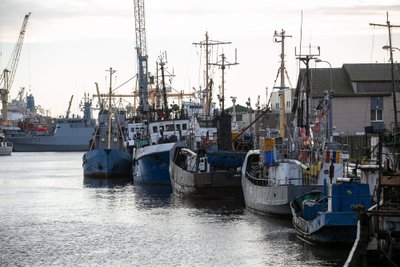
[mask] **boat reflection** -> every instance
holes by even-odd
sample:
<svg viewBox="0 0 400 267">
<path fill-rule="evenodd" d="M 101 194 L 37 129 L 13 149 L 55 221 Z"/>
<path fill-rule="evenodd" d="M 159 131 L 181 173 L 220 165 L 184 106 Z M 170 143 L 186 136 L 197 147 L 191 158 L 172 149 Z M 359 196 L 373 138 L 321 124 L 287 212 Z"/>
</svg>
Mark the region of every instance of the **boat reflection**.
<svg viewBox="0 0 400 267">
<path fill-rule="evenodd" d="M 110 188 L 119 186 L 123 186 L 131 184 L 133 178 L 129 177 L 116 177 L 108 179 L 109 178 L 95 178 L 87 176 L 84 175 L 83 183 L 84 187 L 95 188 L 101 187 Z"/>
</svg>

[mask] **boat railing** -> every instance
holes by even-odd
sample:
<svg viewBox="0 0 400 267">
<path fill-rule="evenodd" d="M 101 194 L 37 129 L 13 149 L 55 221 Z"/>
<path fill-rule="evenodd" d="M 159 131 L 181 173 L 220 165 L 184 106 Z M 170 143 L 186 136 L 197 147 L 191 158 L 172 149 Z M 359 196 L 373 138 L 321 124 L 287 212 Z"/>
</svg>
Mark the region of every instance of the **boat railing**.
<svg viewBox="0 0 400 267">
<path fill-rule="evenodd" d="M 294 184 L 306 184 L 304 178 L 289 178 L 285 177 L 284 179 L 270 178 L 258 178 L 252 175 L 247 171 L 246 172 L 246 177 L 252 184 L 260 186 L 266 186 L 270 187 L 275 186 L 282 186 Z"/>
</svg>

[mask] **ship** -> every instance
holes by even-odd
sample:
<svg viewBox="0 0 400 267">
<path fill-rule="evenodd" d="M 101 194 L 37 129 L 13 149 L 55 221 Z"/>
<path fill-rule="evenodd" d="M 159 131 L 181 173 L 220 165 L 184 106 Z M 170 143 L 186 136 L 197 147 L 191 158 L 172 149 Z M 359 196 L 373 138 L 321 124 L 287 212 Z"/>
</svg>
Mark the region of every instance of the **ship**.
<svg viewBox="0 0 400 267">
<path fill-rule="evenodd" d="M 99 115 L 98 124 L 96 127 L 94 135 L 90 141 L 89 150 L 82 156 L 82 164 L 84 177 L 99 178 L 111 178 L 130 177 L 132 172 L 132 159 L 125 141 L 126 117 L 126 112 L 117 108 L 112 106 L 112 91 L 111 87 L 112 75 L 114 71 L 110 67 L 110 83 L 108 109 L 106 109 L 104 104 L 101 104 Z"/>
<path fill-rule="evenodd" d="M 247 153 L 242 169 L 242 184 L 246 208 L 254 212 L 262 214 L 271 214 L 291 217 L 290 202 L 297 197 L 314 190 L 322 191 L 324 182 L 330 174 L 335 183 L 337 178 L 343 176 L 343 168 L 342 159 L 344 154 L 341 145 L 333 141 L 331 131 L 327 131 L 327 115 L 331 114 L 328 96 L 317 109 L 313 110 L 313 119 L 309 114 L 311 109 L 309 105 L 310 80 L 308 74 L 306 78 L 305 89 L 298 85 L 295 92 L 294 101 L 289 119 L 286 121 L 285 104 L 285 92 L 288 88 L 285 85 L 284 47 L 283 42 L 286 36 L 284 30 L 279 34 L 275 33 L 275 37 L 280 37 L 282 42 L 281 65 L 280 69 L 281 83 L 279 87 L 280 105 L 280 114 L 279 130 L 277 136 L 267 129 L 260 133 L 258 140 L 259 145 L 258 149 L 252 150 Z M 307 56 L 305 61 L 307 74 L 309 73 L 309 61 L 311 57 Z M 297 122 L 293 119 L 297 116 Z"/>
<path fill-rule="evenodd" d="M 227 62 L 224 54 L 221 54 L 221 62 L 215 64 L 221 67 L 222 73 L 222 78 L 221 93 L 218 97 L 220 102 L 221 112 L 215 110 L 214 114 L 210 116 L 210 109 L 212 85 L 212 79 L 206 78 L 208 91 L 206 95 L 205 108 L 206 113 L 195 118 L 194 128 L 196 129 L 195 133 L 185 144 L 181 143 L 176 145 L 170 154 L 170 174 L 172 187 L 174 195 L 181 197 L 211 199 L 243 199 L 243 195 L 241 183 L 241 168 L 247 151 L 233 150 L 234 144 L 232 137 L 232 116 L 224 111 L 224 71 L 226 66 L 235 65 Z M 206 34 L 206 40 L 205 45 L 207 54 L 208 48 L 208 34 Z"/>
<path fill-rule="evenodd" d="M 172 187 L 174 195 L 185 198 L 218 199 L 239 199 L 243 200 L 243 195 L 241 181 L 241 170 L 247 151 L 232 149 L 235 145 L 232 141 L 231 124 L 231 116 L 223 112 L 212 120 L 215 127 L 203 128 L 194 132 L 198 133 L 185 143 L 181 142 L 176 144 L 170 153 L 170 174 Z M 252 140 L 246 141 L 251 144 Z M 201 140 L 200 142 L 195 140 Z"/>
<path fill-rule="evenodd" d="M 159 184 L 170 185 L 169 166 L 169 154 L 175 143 L 176 142 L 184 139 L 189 133 L 189 119 L 170 119 L 172 120 L 151 121 L 147 126 L 143 123 L 134 123 L 128 125 L 129 139 L 132 145 L 133 167 L 133 179 L 134 183 L 149 184 Z"/>
<path fill-rule="evenodd" d="M 327 183 L 323 191 L 313 191 L 297 197 L 290 203 L 291 212 L 293 216 L 292 221 L 294 227 L 299 238 L 313 243 L 353 245 L 357 235 L 357 226 L 359 218 L 359 211 L 365 211 L 370 208 L 371 204 L 369 185 L 353 179 L 345 177 L 336 179 L 336 183 Z"/>
<path fill-rule="evenodd" d="M 87 151 L 88 147 L 89 141 L 93 134 L 96 122 L 92 115 L 92 102 L 89 97 L 85 95 L 84 100 L 82 105 L 83 117 L 76 116 L 67 116 L 59 118 L 55 118 L 49 125 L 37 125 L 37 123 L 22 121 L 19 123 L 19 127 L 5 127 L 4 130 L 7 140 L 13 143 L 13 150 L 16 152 L 55 152 L 78 151 Z"/>
</svg>

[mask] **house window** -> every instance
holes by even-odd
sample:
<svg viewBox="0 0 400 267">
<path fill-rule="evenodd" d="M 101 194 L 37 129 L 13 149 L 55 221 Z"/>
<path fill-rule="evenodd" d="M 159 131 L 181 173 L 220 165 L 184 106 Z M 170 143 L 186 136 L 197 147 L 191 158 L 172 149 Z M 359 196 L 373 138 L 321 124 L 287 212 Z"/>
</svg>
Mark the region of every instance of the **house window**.
<svg viewBox="0 0 400 267">
<path fill-rule="evenodd" d="M 371 121 L 383 121 L 383 98 L 379 97 L 371 97 Z"/>
</svg>

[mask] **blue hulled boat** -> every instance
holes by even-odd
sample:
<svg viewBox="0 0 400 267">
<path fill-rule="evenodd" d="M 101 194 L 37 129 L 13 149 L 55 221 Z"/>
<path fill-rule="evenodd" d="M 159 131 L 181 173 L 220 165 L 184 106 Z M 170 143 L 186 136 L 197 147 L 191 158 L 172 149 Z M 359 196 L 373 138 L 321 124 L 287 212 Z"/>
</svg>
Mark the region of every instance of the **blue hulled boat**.
<svg viewBox="0 0 400 267">
<path fill-rule="evenodd" d="M 109 111 L 101 107 L 99 114 L 98 126 L 96 126 L 95 133 L 89 144 L 89 151 L 83 155 L 83 164 L 82 164 L 84 176 L 88 177 L 99 178 L 130 177 L 132 172 L 132 160 L 126 144 L 124 140 L 125 134 L 123 130 L 126 128 L 126 113 L 125 111 L 113 109 L 111 105 L 111 86 L 110 84 L 109 101 Z M 110 74 L 114 73 L 110 68 Z M 104 106 L 102 102 L 100 106 Z"/>
<path fill-rule="evenodd" d="M 356 238 L 357 231 L 358 213 L 355 209 L 368 209 L 371 204 L 371 198 L 369 189 L 369 185 L 351 181 L 350 178 L 338 178 L 336 184 L 332 184 L 324 188 L 327 194 L 317 191 L 310 192 L 296 198 L 290 204 L 293 217 L 292 221 L 298 235 L 302 239 L 313 242 L 330 244 L 335 243 L 352 244 Z"/>
<path fill-rule="evenodd" d="M 169 164 L 169 153 L 176 141 L 183 139 L 188 133 L 189 119 L 171 119 L 167 120 L 154 121 L 147 125 L 143 123 L 134 123 L 128 125 L 129 139 L 132 147 L 133 169 L 133 179 L 134 183 L 149 184 L 161 184 L 170 185 Z"/>
</svg>

